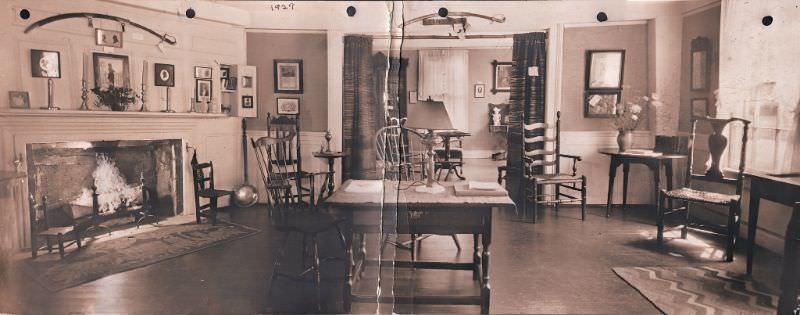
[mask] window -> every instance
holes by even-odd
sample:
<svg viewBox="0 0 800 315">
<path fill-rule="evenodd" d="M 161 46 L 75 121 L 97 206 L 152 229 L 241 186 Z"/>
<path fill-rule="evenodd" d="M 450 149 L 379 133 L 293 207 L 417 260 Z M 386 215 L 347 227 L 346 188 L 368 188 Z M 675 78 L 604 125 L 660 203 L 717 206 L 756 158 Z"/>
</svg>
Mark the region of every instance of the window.
<svg viewBox="0 0 800 315">
<path fill-rule="evenodd" d="M 447 110 L 453 126 L 459 130 L 468 131 L 468 94 L 469 90 L 468 79 L 468 50 L 445 50 L 437 49 L 435 50 L 419 50 L 419 68 L 418 97 L 425 100 L 429 97 L 433 100 L 443 102 Z"/>
<path fill-rule="evenodd" d="M 777 93 L 787 87 L 777 87 L 776 82 L 765 82 L 756 85 L 750 92 L 751 96 L 742 102 L 740 106 L 723 109 L 722 117 L 741 117 L 751 121 L 747 145 L 746 168 L 769 173 L 786 173 L 800 171 L 800 165 L 794 165 L 800 157 L 798 141 L 797 116 L 795 112 L 796 99 L 794 103 L 791 96 L 785 96 Z M 730 139 L 740 139 L 743 129 L 740 124 L 730 124 L 726 136 Z M 732 169 L 738 168 L 739 154 L 726 154 L 724 167 Z M 729 147 L 727 152 L 740 152 L 740 144 L 736 141 L 729 141 Z"/>
</svg>

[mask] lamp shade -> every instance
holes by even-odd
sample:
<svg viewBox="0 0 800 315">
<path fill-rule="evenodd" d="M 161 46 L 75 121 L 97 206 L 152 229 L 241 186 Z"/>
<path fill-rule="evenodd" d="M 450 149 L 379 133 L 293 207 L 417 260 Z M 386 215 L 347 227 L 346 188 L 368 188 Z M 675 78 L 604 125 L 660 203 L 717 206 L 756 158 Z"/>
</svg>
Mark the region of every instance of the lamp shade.
<svg viewBox="0 0 800 315">
<path fill-rule="evenodd" d="M 443 102 L 439 101 L 417 101 L 417 103 L 408 104 L 407 113 L 406 127 L 416 129 L 443 130 L 454 129 L 451 121 Z"/>
</svg>

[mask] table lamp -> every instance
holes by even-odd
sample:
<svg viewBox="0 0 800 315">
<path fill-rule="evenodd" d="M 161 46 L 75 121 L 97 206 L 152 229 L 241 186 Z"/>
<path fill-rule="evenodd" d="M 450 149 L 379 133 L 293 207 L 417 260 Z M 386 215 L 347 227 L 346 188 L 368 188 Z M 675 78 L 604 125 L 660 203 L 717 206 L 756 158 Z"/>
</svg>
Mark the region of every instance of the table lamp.
<svg viewBox="0 0 800 315">
<path fill-rule="evenodd" d="M 416 192 L 433 193 L 438 193 L 442 192 L 446 189 L 435 182 L 433 178 L 434 170 L 434 146 L 441 143 L 441 139 L 438 135 L 434 134 L 434 130 L 443 130 L 454 129 L 449 116 L 443 102 L 439 101 L 419 101 L 416 103 L 408 104 L 405 127 L 415 129 L 426 129 L 427 133 L 421 142 L 426 148 L 426 157 L 425 164 L 427 176 L 425 186 L 416 187 Z"/>
</svg>

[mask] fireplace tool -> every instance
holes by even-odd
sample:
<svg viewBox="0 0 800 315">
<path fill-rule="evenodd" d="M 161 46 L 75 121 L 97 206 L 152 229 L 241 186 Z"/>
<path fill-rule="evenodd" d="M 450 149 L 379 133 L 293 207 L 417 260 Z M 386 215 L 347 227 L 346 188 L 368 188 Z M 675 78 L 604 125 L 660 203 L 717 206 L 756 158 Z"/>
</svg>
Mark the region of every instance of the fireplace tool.
<svg viewBox="0 0 800 315">
<path fill-rule="evenodd" d="M 242 117 L 242 139 L 243 159 L 244 179 L 244 183 L 234 189 L 232 197 L 235 204 L 240 207 L 249 207 L 255 204 L 258 200 L 257 188 L 249 184 L 248 177 L 247 148 L 246 123 L 246 119 Z"/>
</svg>

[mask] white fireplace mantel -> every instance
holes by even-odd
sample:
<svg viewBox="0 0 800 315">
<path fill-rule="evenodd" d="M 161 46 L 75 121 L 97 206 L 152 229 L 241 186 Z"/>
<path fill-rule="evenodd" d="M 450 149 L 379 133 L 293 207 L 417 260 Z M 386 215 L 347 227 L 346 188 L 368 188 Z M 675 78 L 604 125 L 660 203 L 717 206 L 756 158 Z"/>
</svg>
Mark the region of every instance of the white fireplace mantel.
<svg viewBox="0 0 800 315">
<path fill-rule="evenodd" d="M 139 140 L 182 139 L 183 151 L 184 189 L 192 190 L 190 163 L 192 149 L 196 149 L 200 161 L 214 160 L 216 183 L 219 187 L 233 187 L 242 181 L 241 130 L 241 122 L 239 117 L 230 117 L 226 114 L 186 113 L 90 111 L 68 110 L 51 111 L 34 109 L 28 110 L 6 110 L 0 110 L 0 170 L 15 170 L 15 160 L 20 162 L 18 171 L 26 172 L 26 143 L 40 143 L 88 141 Z M 184 214 L 193 214 L 194 210 L 193 194 L 184 190 Z"/>
</svg>

